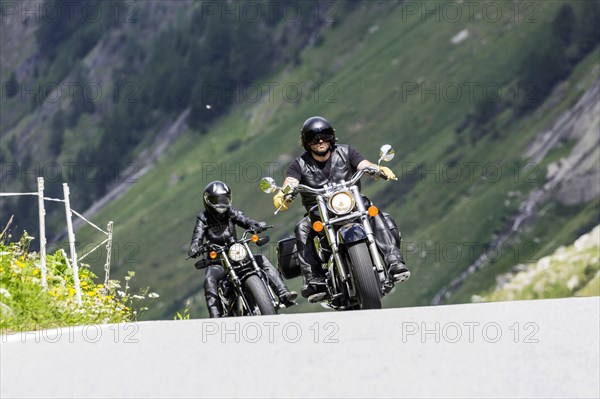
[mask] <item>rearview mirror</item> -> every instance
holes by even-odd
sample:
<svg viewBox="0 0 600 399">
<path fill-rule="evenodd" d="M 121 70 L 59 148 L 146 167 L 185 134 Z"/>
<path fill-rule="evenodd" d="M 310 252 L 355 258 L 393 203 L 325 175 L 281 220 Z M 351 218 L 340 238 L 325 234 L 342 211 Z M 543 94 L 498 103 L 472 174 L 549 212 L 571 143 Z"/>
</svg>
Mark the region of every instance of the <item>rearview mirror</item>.
<svg viewBox="0 0 600 399">
<path fill-rule="evenodd" d="M 276 184 L 274 179 L 270 177 L 266 177 L 260 180 L 259 186 L 262 191 L 268 194 L 272 193 L 278 188 Z"/>
<path fill-rule="evenodd" d="M 384 144 L 380 149 L 380 157 L 379 162 L 383 161 L 387 162 L 391 161 L 394 157 L 395 155 L 395 151 L 390 144 Z"/>
</svg>

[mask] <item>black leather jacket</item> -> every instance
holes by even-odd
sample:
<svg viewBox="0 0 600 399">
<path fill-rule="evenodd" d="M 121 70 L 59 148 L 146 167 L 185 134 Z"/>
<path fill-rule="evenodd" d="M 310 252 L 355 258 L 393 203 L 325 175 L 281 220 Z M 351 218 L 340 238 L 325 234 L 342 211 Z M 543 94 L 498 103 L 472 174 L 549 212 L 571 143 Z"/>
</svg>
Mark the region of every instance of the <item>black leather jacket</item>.
<svg viewBox="0 0 600 399">
<path fill-rule="evenodd" d="M 333 149 L 331 155 L 331 169 L 329 176 L 325 176 L 324 172 L 317 166 L 316 162 L 307 151 L 297 158 L 302 170 L 302 177 L 299 183 L 314 188 L 320 188 L 327 184 L 334 182 L 339 182 L 342 180 L 350 180 L 353 175 L 356 171 L 352 166 L 350 161 L 348 145 L 336 144 Z M 316 204 L 316 196 L 312 194 L 302 193 L 302 204 L 308 210 Z M 357 186 L 360 188 L 360 181 Z"/>
<path fill-rule="evenodd" d="M 229 212 L 222 215 L 216 216 L 211 213 L 204 211 L 198 214 L 191 242 L 191 246 L 192 250 L 202 245 L 204 240 L 220 245 L 225 245 L 231 237 L 237 238 L 235 226 L 237 225 L 245 229 L 247 229 L 254 225 L 260 223 L 247 217 L 240 211 L 232 207 Z"/>
</svg>

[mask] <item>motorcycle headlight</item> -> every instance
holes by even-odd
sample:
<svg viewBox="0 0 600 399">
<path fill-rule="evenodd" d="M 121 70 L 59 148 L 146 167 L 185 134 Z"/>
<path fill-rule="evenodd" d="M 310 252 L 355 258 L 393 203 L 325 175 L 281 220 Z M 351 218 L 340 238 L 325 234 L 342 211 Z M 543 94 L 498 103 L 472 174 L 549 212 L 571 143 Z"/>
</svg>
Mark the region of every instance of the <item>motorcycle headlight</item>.
<svg viewBox="0 0 600 399">
<path fill-rule="evenodd" d="M 228 255 L 230 259 L 234 261 L 239 262 L 245 259 L 247 255 L 247 251 L 246 249 L 242 244 L 236 243 L 231 246 L 228 252 Z"/>
<path fill-rule="evenodd" d="M 333 212 L 339 215 L 342 215 L 350 212 L 354 208 L 355 202 L 353 197 L 351 193 L 347 192 L 339 192 L 330 197 L 328 201 L 328 208 Z"/>
</svg>

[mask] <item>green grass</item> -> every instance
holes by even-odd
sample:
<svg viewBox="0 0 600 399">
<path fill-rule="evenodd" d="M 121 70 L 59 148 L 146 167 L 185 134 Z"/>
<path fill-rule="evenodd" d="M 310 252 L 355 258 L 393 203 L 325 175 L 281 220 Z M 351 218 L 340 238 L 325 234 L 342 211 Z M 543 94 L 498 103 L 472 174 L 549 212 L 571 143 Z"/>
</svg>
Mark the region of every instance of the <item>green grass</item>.
<svg viewBox="0 0 600 399">
<path fill-rule="evenodd" d="M 409 163 L 425 163 L 429 169 L 450 162 L 476 162 L 475 175 L 469 179 L 463 166 L 463 176 L 456 181 L 437 180 L 431 175 L 412 181 L 365 183 L 364 191 L 396 218 L 405 241 L 427 249 L 454 243 L 477 242 L 474 257 L 478 256 L 530 191 L 543 182 L 544 170 L 531 181 L 513 178 L 526 147 L 536 133 L 582 94 L 578 84 L 590 81 L 590 72 L 597 63 L 597 52 L 584 60 L 572 75 L 566 96 L 552 111 L 513 121 L 511 115 L 503 115 L 509 122 L 498 137 L 484 137 L 475 143 L 460 141 L 454 130 L 476 103 L 465 95 L 455 102 L 402 95 L 406 84 L 422 80 L 430 88 L 451 83 L 477 82 L 481 87 L 488 83 L 498 83 L 502 88 L 512 81 L 522 59 L 546 34 L 552 19 L 561 2 L 539 2 L 538 23 L 517 23 L 504 19 L 496 23 L 486 23 L 480 20 L 436 23 L 433 17 L 422 23 L 419 16 L 403 21 L 403 10 L 391 2 L 363 3 L 359 11 L 347 15 L 336 27 L 325 32 L 323 44 L 302 53 L 301 64 L 264 80 L 279 83 L 278 89 L 293 81 L 305 89 L 303 100 L 294 104 L 282 98 L 281 90 L 276 89 L 274 99 L 255 103 L 240 103 L 226 116 L 218 120 L 205 135 L 190 130 L 170 147 L 157 166 L 132 186 L 126 196 L 103 209 L 95 219 L 98 223 L 115 220 L 115 242 L 122 247 L 132 243 L 136 257 L 116 257 L 114 272 L 122 276 L 128 268 L 136 269 L 139 283 L 161 292 L 161 302 L 146 314 L 148 318 L 166 318 L 184 306 L 186 299 L 191 299 L 191 318 L 207 315 L 201 290 L 204 273 L 195 270 L 191 261 L 184 261 L 194 223 L 194 217 L 202 208 L 201 191 L 210 180 L 225 180 L 232 187 L 234 205 L 252 217 L 275 225 L 272 241 L 292 234 L 294 223 L 304 214 L 299 203 L 289 211 L 273 217 L 272 198 L 260 192 L 257 173 L 242 173 L 250 166 L 260 165 L 259 175 L 270 171 L 264 163 L 275 162 L 284 154 L 289 159 L 302 153 L 297 138 L 302 121 L 314 114 L 325 116 L 334 124 L 341 143 L 349 143 L 371 160 L 375 160 L 379 146 L 387 142 L 397 148 L 398 156 L 388 165 L 400 176 Z M 385 305 L 391 307 L 429 304 L 433 294 L 469 265 L 470 255 L 467 250 L 456 262 L 443 261 L 432 254 L 421 257 L 420 251 L 407 251 L 407 261 L 414 276 L 384 300 Z M 563 224 L 554 227 L 555 238 L 544 236 L 555 249 L 577 229 Z M 502 178 L 492 180 L 482 177 L 483 167 L 490 163 L 503 170 Z M 499 270 L 491 267 L 473 277 L 486 288 Z M 319 81 L 322 88 L 333 88 L 331 102 L 324 101 L 329 91 L 321 91 L 318 101 L 306 90 Z M 483 286 L 468 282 L 456 298 L 466 301 Z M 466 27 L 472 35 L 460 45 L 452 45 L 449 39 Z M 81 244 L 94 240 L 94 231 L 86 227 L 76 233 Z M 304 303 L 285 312 L 319 311 L 321 306 Z M 273 174 L 278 182 L 282 181 L 285 162 L 278 162 Z M 264 250 L 273 262 L 275 253 L 272 245 Z M 300 279 L 288 282 L 291 288 L 299 289 Z M 174 174 L 180 178 L 174 185 L 168 184 Z M 370 34 L 369 29 L 376 25 L 380 28 Z M 594 213 L 586 213 L 581 219 L 592 217 Z"/>
</svg>

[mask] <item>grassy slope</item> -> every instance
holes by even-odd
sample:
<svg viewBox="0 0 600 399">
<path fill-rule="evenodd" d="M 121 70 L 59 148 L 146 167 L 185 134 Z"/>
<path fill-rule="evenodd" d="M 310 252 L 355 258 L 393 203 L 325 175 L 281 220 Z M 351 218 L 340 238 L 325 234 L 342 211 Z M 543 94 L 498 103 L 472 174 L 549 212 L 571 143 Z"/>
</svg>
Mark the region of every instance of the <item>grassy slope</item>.
<svg viewBox="0 0 600 399">
<path fill-rule="evenodd" d="M 148 285 L 161 294 L 162 308 L 157 308 L 149 317 L 170 317 L 176 307 L 181 310 L 183 298 L 199 293 L 203 275 L 183 261 L 194 222 L 193 217 L 201 208 L 201 191 L 208 181 L 221 178 L 233 187 L 235 204 L 252 216 L 275 224 L 274 238 L 291 234 L 293 223 L 303 214 L 298 203 L 290 212 L 273 217 L 271 198 L 259 192 L 256 165 L 262 165 L 260 175 L 269 173 L 263 162 L 275 162 L 283 154 L 290 158 L 300 153 L 296 135 L 302 122 L 309 115 L 320 114 L 334 122 L 341 142 L 349 142 L 373 161 L 381 144 L 390 142 L 398 151 L 398 156 L 389 166 L 400 173 L 414 163 L 426 162 L 428 170 L 449 161 L 479 163 L 474 180 L 464 176 L 456 182 L 437 182 L 433 174 L 410 185 L 406 178 L 394 183 L 365 184 L 366 193 L 379 201 L 398 221 L 406 242 L 415 243 L 419 251 L 407 247 L 407 260 L 414 273 L 410 281 L 385 300 L 387 306 L 427 304 L 435 292 L 469 264 L 468 250 L 455 262 L 443 262 L 438 253 L 419 257 L 420 249 L 442 248 L 448 243 L 476 242 L 477 256 L 506 217 L 516 211 L 518 200 L 505 207 L 508 191 L 521 191 L 521 198 L 539 183 L 515 182 L 508 171 L 498 182 L 481 179 L 481 166 L 491 162 L 509 166 L 519 160 L 527 143 L 558 111 L 513 125 L 494 140 L 486 137 L 475 145 L 457 145 L 454 130 L 474 104 L 465 93 L 459 102 L 437 101 L 430 96 L 423 101 L 418 94 L 403 100 L 403 83 L 424 80 L 429 88 L 455 81 L 462 86 L 467 82 L 506 84 L 513 77 L 522 56 L 531 50 L 534 35 L 544 35 L 543 27 L 552 19 L 561 2 L 539 2 L 538 23 L 515 23 L 507 9 L 503 21 L 492 23 L 481 20 L 437 23 L 433 17 L 423 23 L 419 16 L 406 18 L 402 8 L 387 2 L 372 2 L 346 17 L 341 24 L 326 33 L 323 45 L 303 53 L 302 64 L 290 71 L 283 71 L 269 80 L 279 82 L 279 88 L 290 82 L 297 82 L 305 88 L 303 101 L 296 103 L 281 100 L 281 90 L 276 90 L 275 100 L 240 105 L 203 136 L 191 131 L 171 147 L 159 165 L 133 186 L 125 197 L 105 208 L 95 220 L 104 222 L 110 219 L 115 220 L 115 241 L 120 250 L 113 269 L 118 275 L 135 268 L 141 285 Z M 450 39 L 464 28 L 469 28 L 470 37 L 459 45 L 450 44 Z M 192 317 L 204 314 L 203 298 L 196 295 Z M 317 80 L 322 88 L 318 101 L 306 91 Z M 77 234 L 82 243 L 95 239 L 92 230 L 84 229 Z M 321 309 L 316 305 L 305 305 L 293 311 L 311 311 Z M 284 162 L 280 162 L 274 177 L 282 181 Z M 175 185 L 168 185 L 173 174 L 181 177 Z M 211 172 L 215 163 L 222 168 L 218 173 Z M 274 250 L 271 246 L 266 253 L 274 260 Z M 297 289 L 300 283 L 298 278 L 289 284 Z M 568 104 L 564 100 L 558 108 L 564 109 Z M 225 173 L 236 168 L 243 173 Z M 130 257 L 133 248 L 140 249 Z"/>
<path fill-rule="evenodd" d="M 524 300 L 531 299 L 556 298 L 575 296 L 600 296 L 600 273 L 599 269 L 600 241 L 600 226 L 596 226 L 593 230 L 578 238 L 575 243 L 567 247 L 562 246 L 550 255 L 542 258 L 537 262 L 526 265 L 525 269 L 517 273 L 504 276 L 505 283 L 496 286 L 491 292 L 472 299 L 482 301 Z"/>
</svg>

